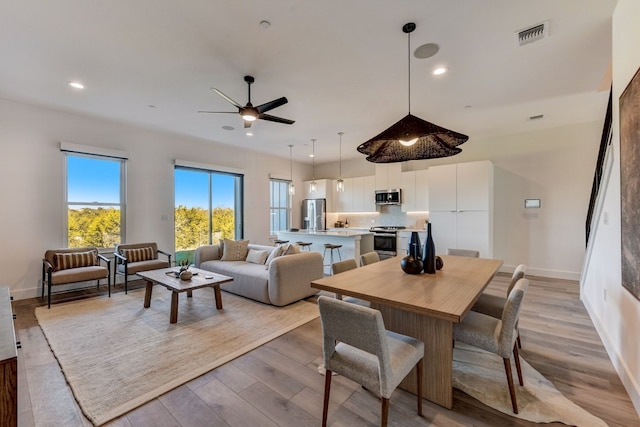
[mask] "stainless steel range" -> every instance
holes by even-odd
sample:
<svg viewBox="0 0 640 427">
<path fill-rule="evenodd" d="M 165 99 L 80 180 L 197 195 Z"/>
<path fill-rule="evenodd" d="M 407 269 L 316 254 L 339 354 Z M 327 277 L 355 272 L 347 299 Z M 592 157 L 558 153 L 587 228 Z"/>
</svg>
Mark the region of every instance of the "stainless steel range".
<svg viewBox="0 0 640 427">
<path fill-rule="evenodd" d="M 402 226 L 375 226 L 370 228 L 370 232 L 372 232 L 374 237 L 374 249 L 379 255 L 381 260 L 393 257 L 397 255 L 397 232 L 405 228 Z"/>
</svg>

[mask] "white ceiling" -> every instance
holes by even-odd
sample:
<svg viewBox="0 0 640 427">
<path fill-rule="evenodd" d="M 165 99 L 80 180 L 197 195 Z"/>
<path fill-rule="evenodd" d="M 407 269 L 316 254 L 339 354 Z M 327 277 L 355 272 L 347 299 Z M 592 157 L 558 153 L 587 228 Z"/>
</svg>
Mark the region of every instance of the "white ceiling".
<svg viewBox="0 0 640 427">
<path fill-rule="evenodd" d="M 296 160 L 309 161 L 312 137 L 316 139 L 316 163 L 338 160 L 338 132 L 343 130 L 343 159 L 362 157 L 355 148 L 406 115 L 408 107 L 407 78 L 407 36 L 402 31 L 403 24 L 414 21 L 418 27 L 411 36 L 412 50 L 425 43 L 439 43 L 440 52 L 430 59 L 411 59 L 411 114 L 470 136 L 462 150 L 476 139 L 603 119 L 609 92 L 606 80 L 611 54 L 611 17 L 617 0 L 325 0 L 120 0 L 98 1 L 76 0 L 0 0 L 0 97 L 117 120 L 288 157 L 291 143 Z M 198 110 L 235 111 L 233 107 L 209 88 L 214 86 L 244 106 L 248 97 L 243 75 L 253 75 L 252 99 L 254 106 L 285 95 L 290 102 L 268 113 L 297 121 L 292 126 L 263 121 L 253 124 L 254 137 L 246 137 L 239 114 L 197 114 Z M 515 31 L 549 20 L 549 38 L 522 47 L 516 46 Z M 87 85 L 84 91 L 72 90 L 66 84 L 75 79 Z M 430 72 L 437 65 L 445 65 L 449 72 L 436 78 Z M 544 113 L 544 119 L 530 122 L 527 117 Z M 264 30 L 258 23 L 267 19 L 272 25 Z M 236 128 L 231 131 L 221 129 L 225 125 Z"/>
</svg>

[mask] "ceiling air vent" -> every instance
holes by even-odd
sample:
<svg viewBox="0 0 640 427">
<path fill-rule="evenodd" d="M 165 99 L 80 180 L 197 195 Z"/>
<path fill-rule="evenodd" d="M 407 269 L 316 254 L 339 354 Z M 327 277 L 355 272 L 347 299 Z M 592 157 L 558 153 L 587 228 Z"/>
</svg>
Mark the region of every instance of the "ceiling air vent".
<svg viewBox="0 0 640 427">
<path fill-rule="evenodd" d="M 536 25 L 516 32 L 516 40 L 519 46 L 523 46 L 534 42 L 542 39 L 548 36 L 549 20 L 544 22 Z"/>
<path fill-rule="evenodd" d="M 535 120 L 539 120 L 543 118 L 545 116 L 542 114 L 538 114 L 540 115 L 534 115 L 529 117 L 529 119 L 530 121 Z"/>
</svg>

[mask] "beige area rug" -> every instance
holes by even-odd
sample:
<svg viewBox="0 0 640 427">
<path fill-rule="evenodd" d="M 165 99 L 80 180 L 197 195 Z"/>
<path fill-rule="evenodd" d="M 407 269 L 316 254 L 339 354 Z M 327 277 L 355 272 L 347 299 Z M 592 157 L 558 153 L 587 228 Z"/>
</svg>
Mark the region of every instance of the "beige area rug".
<svg viewBox="0 0 640 427">
<path fill-rule="evenodd" d="M 128 295 L 122 293 L 80 301 L 37 308 L 36 315 L 41 328 L 83 412 L 92 423 L 100 425 L 129 411 L 186 382 L 219 366 L 319 316 L 317 305 L 303 301 L 284 307 L 269 306 L 223 292 L 223 310 L 216 310 L 213 289 L 209 288 L 194 290 L 192 299 L 180 294 L 178 317 L 178 323 L 169 325 L 170 298 L 171 292 L 157 285 L 153 291 L 150 309 L 143 309 L 144 290 L 130 291 Z"/>
<path fill-rule="evenodd" d="M 538 423 L 560 422 L 571 426 L 592 427 L 607 427 L 606 423 L 583 409 L 566 398 L 556 389 L 554 385 L 532 367 L 521 357 L 521 363 L 524 381 L 524 386 L 519 386 L 514 363 L 512 364 L 519 414 L 513 414 L 502 358 L 498 356 L 456 341 L 454 352 L 453 377 L 454 387 L 468 394 L 489 406 L 506 414 Z"/>
</svg>

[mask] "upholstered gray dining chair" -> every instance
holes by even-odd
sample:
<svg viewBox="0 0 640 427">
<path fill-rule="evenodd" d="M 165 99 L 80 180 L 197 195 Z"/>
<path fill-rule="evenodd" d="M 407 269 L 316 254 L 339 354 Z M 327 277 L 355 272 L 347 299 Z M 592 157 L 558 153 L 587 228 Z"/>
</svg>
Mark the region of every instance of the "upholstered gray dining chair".
<svg viewBox="0 0 640 427">
<path fill-rule="evenodd" d="M 355 269 L 358 267 L 355 259 L 347 259 L 345 260 L 339 261 L 332 264 L 331 267 L 332 273 L 333 275 L 341 273 L 350 270 Z"/>
<path fill-rule="evenodd" d="M 514 286 L 507 299 L 500 319 L 472 311 L 467 314 L 461 323 L 455 324 L 453 330 L 454 341 L 459 341 L 498 355 L 503 358 L 504 365 L 512 404 L 513 412 L 518 413 L 516 396 L 512 373 L 510 356 L 513 351 L 520 386 L 524 385 L 523 381 L 518 349 L 516 342 L 516 334 L 515 327 L 517 323 L 524 295 L 529 284 L 528 279 L 522 278 Z"/>
<path fill-rule="evenodd" d="M 378 253 L 374 251 L 363 254 L 360 257 L 362 267 L 363 266 L 364 266 L 381 261 Z"/>
<path fill-rule="evenodd" d="M 508 287 L 507 289 L 506 296 L 500 296 L 489 294 L 485 292 L 481 294 L 479 298 L 471 309 L 473 311 L 488 315 L 498 319 L 502 317 L 503 310 L 508 296 L 518 280 L 525 277 L 526 271 L 526 267 L 524 264 L 520 264 L 515 269 Z M 516 322 L 517 343 L 519 348 L 522 348 L 518 325 Z"/>
<path fill-rule="evenodd" d="M 480 254 L 480 252 L 476 250 L 448 248 L 446 254 L 449 255 L 459 256 L 470 257 L 478 258 Z"/>
<path fill-rule="evenodd" d="M 368 390 L 381 398 L 381 426 L 386 426 L 389 412 L 389 400 L 393 391 L 416 365 L 417 375 L 417 412 L 422 417 L 422 387 L 424 343 L 416 339 L 390 331 L 385 329 L 381 313 L 377 310 L 326 297 L 321 295 L 318 300 L 323 336 L 323 361 L 326 368 L 322 427 L 327 425 L 329 399 L 332 374 L 334 372 L 360 384 Z"/>
<path fill-rule="evenodd" d="M 331 264 L 332 274 L 334 275 L 358 268 L 357 264 L 355 259 L 348 259 Z M 336 294 L 336 299 L 337 299 L 367 307 L 370 307 L 370 302 L 360 299 L 352 297 L 347 297 L 343 298 L 343 296 L 339 294 Z"/>
</svg>

